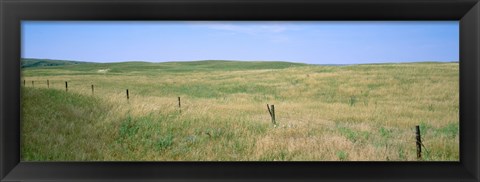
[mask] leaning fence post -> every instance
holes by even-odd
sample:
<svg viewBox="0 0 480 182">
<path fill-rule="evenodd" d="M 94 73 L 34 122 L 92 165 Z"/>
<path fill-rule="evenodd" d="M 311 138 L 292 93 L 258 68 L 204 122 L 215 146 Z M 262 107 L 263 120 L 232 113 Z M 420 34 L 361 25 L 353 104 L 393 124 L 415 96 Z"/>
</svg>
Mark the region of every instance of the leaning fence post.
<svg viewBox="0 0 480 182">
<path fill-rule="evenodd" d="M 267 103 L 267 108 L 271 117 L 272 121 L 272 122 L 274 125 L 274 127 L 276 127 L 275 114 L 274 105 L 273 105 L 270 107 Z"/>
<path fill-rule="evenodd" d="M 420 128 L 417 124 L 416 129 L 416 143 L 417 159 L 419 159 L 419 161 L 422 157 L 421 152 L 422 154 L 421 147 L 421 143 L 422 145 L 421 139 Z"/>
</svg>

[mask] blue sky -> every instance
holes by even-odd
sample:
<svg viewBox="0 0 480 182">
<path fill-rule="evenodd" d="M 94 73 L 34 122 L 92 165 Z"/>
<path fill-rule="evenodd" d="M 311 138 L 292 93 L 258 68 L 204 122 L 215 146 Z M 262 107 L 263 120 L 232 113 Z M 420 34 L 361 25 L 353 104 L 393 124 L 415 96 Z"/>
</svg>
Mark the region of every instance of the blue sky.
<svg viewBox="0 0 480 182">
<path fill-rule="evenodd" d="M 177 61 L 218 60 L 271 61 L 281 61 L 298 62 L 314 64 L 349 64 L 401 62 L 442 61 L 459 61 L 459 21 L 355 21 L 240 21 L 145 21 L 141 22 L 124 21 L 22 21 L 22 58 L 38 58 L 101 62 L 144 61 L 154 62 Z"/>
</svg>

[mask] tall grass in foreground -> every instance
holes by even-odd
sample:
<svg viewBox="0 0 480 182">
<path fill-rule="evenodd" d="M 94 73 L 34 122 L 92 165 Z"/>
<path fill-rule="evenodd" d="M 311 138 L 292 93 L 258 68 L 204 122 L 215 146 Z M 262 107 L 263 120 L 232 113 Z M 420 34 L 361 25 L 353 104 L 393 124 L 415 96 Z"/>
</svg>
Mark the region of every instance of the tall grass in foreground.
<svg viewBox="0 0 480 182">
<path fill-rule="evenodd" d="M 140 160 L 235 161 L 256 160 L 267 161 L 300 160 L 317 161 L 344 160 L 348 161 L 393 160 L 397 161 L 416 160 L 414 126 L 420 124 L 426 151 L 423 160 L 431 161 L 444 160 L 459 160 L 459 78 L 458 63 L 417 63 L 412 64 L 359 65 L 338 67 L 332 66 L 299 66 L 264 69 L 231 69 L 207 68 L 178 71 L 179 67 L 163 68 L 162 64 L 150 65 L 147 70 L 132 66 L 103 65 L 99 67 L 82 67 L 83 65 L 43 69 L 28 69 L 23 72 L 25 80 L 36 80 L 35 88 L 25 87 L 22 92 L 22 161 L 109 160 Z M 276 116 L 279 127 L 273 128 L 265 104 L 275 104 Z M 98 74 L 96 69 L 115 68 L 119 73 Z M 177 96 L 182 96 L 182 112 L 178 109 Z M 50 80 L 50 89 L 38 82 Z M 69 81 L 69 92 L 64 91 L 64 81 Z M 91 95 L 90 84 L 95 84 L 95 94 Z M 130 90 L 130 100 L 126 100 L 125 89 Z"/>
</svg>

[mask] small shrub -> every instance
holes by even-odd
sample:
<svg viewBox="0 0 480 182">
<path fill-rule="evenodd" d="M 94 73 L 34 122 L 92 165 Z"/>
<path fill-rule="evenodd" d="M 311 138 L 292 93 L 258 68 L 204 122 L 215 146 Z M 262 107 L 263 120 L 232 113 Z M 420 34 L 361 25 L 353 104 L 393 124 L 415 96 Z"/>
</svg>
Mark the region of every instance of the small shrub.
<svg viewBox="0 0 480 182">
<path fill-rule="evenodd" d="M 401 146 L 399 149 L 398 147 L 398 155 L 401 160 L 405 160 L 406 159 L 405 152 Z"/>
<path fill-rule="evenodd" d="M 420 132 L 421 136 L 425 136 L 425 134 L 426 134 L 428 130 L 431 126 L 426 123 L 427 122 L 422 121 L 419 126 L 420 128 Z"/>
<path fill-rule="evenodd" d="M 168 135 L 159 139 L 158 140 L 155 144 L 156 151 L 157 150 L 163 150 L 171 146 L 172 144 L 173 146 L 173 139 L 174 139 L 173 135 L 169 134 Z"/>
<path fill-rule="evenodd" d="M 346 137 L 346 138 L 355 143 L 357 139 L 357 134 L 350 129 L 348 128 L 343 127 L 339 128 L 340 133 Z"/>
<path fill-rule="evenodd" d="M 338 151 L 337 154 L 337 158 L 338 156 L 339 160 L 344 161 L 348 159 L 348 154 L 344 151 Z"/>
<path fill-rule="evenodd" d="M 283 150 L 278 154 L 278 159 L 282 161 L 288 160 L 287 159 L 288 152 L 287 152 Z"/>
<path fill-rule="evenodd" d="M 354 106 L 356 102 L 356 100 L 355 96 L 350 96 L 349 103 L 350 106 Z"/>
<path fill-rule="evenodd" d="M 132 118 L 129 114 L 128 116 L 121 124 L 119 133 L 122 138 L 125 137 L 131 137 L 137 133 L 139 129 L 139 126 L 134 123 Z"/>
<path fill-rule="evenodd" d="M 434 109 L 433 104 L 429 104 L 428 106 L 428 110 L 432 112 L 434 111 Z"/>
<path fill-rule="evenodd" d="M 390 138 L 391 134 L 390 135 L 391 131 L 387 129 L 386 129 L 383 127 L 382 126 L 379 130 L 380 134 L 382 137 L 383 138 L 388 139 L 386 138 Z"/>
<path fill-rule="evenodd" d="M 439 129 L 438 132 L 442 134 L 443 135 L 445 135 L 450 138 L 454 138 L 458 135 L 459 131 L 459 125 L 454 123 L 451 123 L 446 126 Z"/>
</svg>

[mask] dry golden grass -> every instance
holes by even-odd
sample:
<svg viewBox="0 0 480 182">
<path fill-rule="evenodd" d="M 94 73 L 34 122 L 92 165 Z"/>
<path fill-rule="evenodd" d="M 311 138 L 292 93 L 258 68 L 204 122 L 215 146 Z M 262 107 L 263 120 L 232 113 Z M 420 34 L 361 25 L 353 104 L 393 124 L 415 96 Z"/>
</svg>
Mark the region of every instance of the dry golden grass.
<svg viewBox="0 0 480 182">
<path fill-rule="evenodd" d="M 27 99 L 30 108 L 23 108 L 22 144 L 25 148 L 23 158 L 28 161 L 45 160 L 57 160 L 158 161 L 285 161 L 383 161 L 387 160 L 400 161 L 416 160 L 415 138 L 414 129 L 416 124 L 421 126 L 424 144 L 428 151 L 424 153 L 424 161 L 459 161 L 459 70 L 458 63 L 416 63 L 412 64 L 391 64 L 344 66 L 305 66 L 276 69 L 229 71 L 196 71 L 175 73 L 153 72 L 144 73 L 140 70 L 127 71 L 122 74 L 81 74 L 60 68 L 51 70 L 47 75 L 40 69 L 25 70 L 26 87 L 30 87 L 30 81 L 35 80 L 35 89 L 28 92 L 42 91 L 46 86 L 46 79 L 50 80 L 50 90 L 65 90 L 65 81 L 69 81 L 69 94 L 77 94 L 95 98 L 104 110 L 97 114 L 67 105 L 63 108 L 73 110 L 69 119 L 59 120 L 57 125 L 38 125 L 30 115 L 38 115 L 33 107 L 39 102 Z M 276 119 L 279 125 L 274 129 L 265 104 L 275 105 Z M 81 124 L 72 117 L 90 117 L 91 122 L 83 126 L 87 131 L 78 131 L 74 128 Z M 50 155 L 46 146 L 65 152 L 76 152 L 70 155 Z M 77 131 L 65 135 L 56 135 L 57 131 Z M 182 101 L 181 113 L 177 103 L 178 95 Z M 130 90 L 130 100 L 126 100 L 125 89 Z M 95 94 L 91 93 L 90 84 L 95 84 Z M 42 132 L 51 133 L 47 137 Z"/>
</svg>

